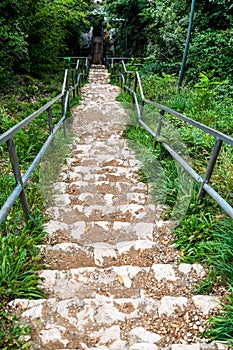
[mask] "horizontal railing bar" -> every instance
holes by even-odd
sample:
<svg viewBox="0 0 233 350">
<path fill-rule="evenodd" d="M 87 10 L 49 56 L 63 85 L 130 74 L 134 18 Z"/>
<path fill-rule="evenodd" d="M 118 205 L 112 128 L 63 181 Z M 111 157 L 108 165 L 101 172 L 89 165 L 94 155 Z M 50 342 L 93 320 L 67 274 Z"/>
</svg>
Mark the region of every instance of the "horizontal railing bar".
<svg viewBox="0 0 233 350">
<path fill-rule="evenodd" d="M 165 111 L 172 115 L 173 115 L 184 121 L 213 136 L 216 138 L 218 138 L 227 143 L 233 146 L 233 138 L 224 134 L 205 125 L 196 121 L 165 106 L 152 101 L 147 99 L 143 99 L 143 101 L 147 103 Z"/>
<path fill-rule="evenodd" d="M 3 205 L 0 209 L 0 223 L 2 222 L 9 212 L 16 200 L 19 196 L 22 190 L 22 185 L 20 184 L 18 184 L 12 192 L 10 196 L 7 199 Z"/>
<path fill-rule="evenodd" d="M 0 136 L 0 145 L 4 144 L 7 140 L 11 138 L 20 130 L 27 125 L 27 124 L 45 111 L 56 102 L 65 94 L 61 93 L 55 97 L 50 101 L 46 103 L 46 104 L 36 111 L 30 115 L 20 122 L 15 125 L 7 131 Z"/>
<path fill-rule="evenodd" d="M 142 99 L 142 104 L 146 103 L 151 105 L 178 118 L 199 129 L 209 134 L 217 139 L 226 143 L 233 146 L 233 138 L 209 127 L 192 119 L 165 106 L 145 98 L 144 95 L 139 74 L 140 73 L 136 72 L 137 83 L 135 83 L 135 91 L 130 88 L 126 83 L 125 75 L 121 73 L 113 76 L 121 76 L 124 88 L 132 94 L 133 94 L 136 106 L 138 106 L 138 100 L 136 92 L 137 84 L 139 85 L 140 95 Z M 233 207 L 214 190 L 207 182 L 205 183 L 204 179 L 182 158 L 167 144 L 165 142 L 158 139 L 164 147 L 170 154 L 184 169 L 196 182 L 202 185 L 202 189 L 212 197 L 215 201 L 229 216 L 229 217 L 233 218 Z M 141 118 L 141 112 L 137 107 L 138 123 L 156 139 L 157 135 Z M 125 74 L 133 72 L 127 70 L 124 61 L 122 61 L 122 66 Z"/>
<path fill-rule="evenodd" d="M 179 162 L 182 166 L 196 181 L 197 182 L 201 184 L 203 183 L 203 178 L 199 176 L 191 166 L 182 158 L 168 145 L 164 142 L 160 142 L 172 156 L 172 157 Z M 208 184 L 204 184 L 203 187 L 208 194 L 214 199 L 216 203 L 218 203 L 221 208 L 232 218 L 233 218 L 233 209 L 216 191 Z"/>
<path fill-rule="evenodd" d="M 154 137 L 156 137 L 156 133 L 153 132 L 151 128 L 150 130 L 150 128 L 144 121 L 143 122 L 141 118 L 140 120 L 139 118 L 138 123 L 143 126 L 144 129 L 148 132 Z"/>
<path fill-rule="evenodd" d="M 25 185 L 26 185 L 33 172 L 49 146 L 53 139 L 54 135 L 60 127 L 64 122 L 66 118 L 68 102 L 69 102 L 69 95 L 75 88 L 79 87 L 80 76 L 86 75 L 88 71 L 88 67 L 86 67 L 86 73 L 78 72 L 79 64 L 79 60 L 76 65 L 77 76 L 77 82 L 72 87 L 68 88 L 68 69 L 65 71 L 62 89 L 62 92 L 56 96 L 50 101 L 33 113 L 20 122 L 15 125 L 10 129 L 0 136 L 0 145 L 6 142 L 10 139 L 19 131 L 38 116 L 47 110 L 55 103 L 65 95 L 65 99 L 63 103 L 63 109 L 62 116 L 53 129 L 51 130 L 49 135 L 36 156 L 25 173 L 22 177 L 22 184 L 17 184 L 16 186 L 0 209 L 0 223 L 2 222 L 9 212 L 16 200 L 21 194 Z M 82 57 L 86 59 L 86 66 L 88 64 L 88 57 Z"/>
</svg>

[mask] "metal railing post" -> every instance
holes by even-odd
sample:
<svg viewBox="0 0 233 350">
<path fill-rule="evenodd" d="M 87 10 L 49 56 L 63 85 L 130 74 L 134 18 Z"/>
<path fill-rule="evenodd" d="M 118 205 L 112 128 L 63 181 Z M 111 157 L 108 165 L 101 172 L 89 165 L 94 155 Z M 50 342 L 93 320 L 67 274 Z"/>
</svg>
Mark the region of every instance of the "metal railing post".
<svg viewBox="0 0 233 350">
<path fill-rule="evenodd" d="M 49 132 L 51 134 L 53 133 L 53 129 L 52 114 L 52 110 L 51 105 L 47 110 L 48 114 L 48 118 Z"/>
<path fill-rule="evenodd" d="M 160 114 L 158 121 L 158 124 L 156 132 L 156 137 L 159 137 L 160 136 L 161 130 L 163 124 L 162 119 L 163 121 L 163 117 L 165 113 L 165 112 L 166 111 L 162 110 L 161 109 Z"/>
<path fill-rule="evenodd" d="M 131 71 L 129 74 L 129 78 L 128 85 L 131 90 L 132 75 Z"/>
<path fill-rule="evenodd" d="M 76 95 L 75 82 L 75 72 L 76 71 L 72 70 L 72 85 L 74 89 L 73 90 L 73 96 L 75 99 Z"/>
<path fill-rule="evenodd" d="M 137 77 L 135 73 L 134 84 L 134 91 L 136 95 L 137 87 Z M 133 95 L 132 102 L 133 106 L 132 107 L 134 111 L 135 106 L 135 102 L 134 97 Z"/>
<path fill-rule="evenodd" d="M 142 118 L 144 110 L 145 102 L 143 99 L 142 102 L 140 109 L 140 114 Z"/>
<path fill-rule="evenodd" d="M 8 150 L 10 157 L 11 162 L 14 175 L 15 176 L 16 184 L 21 186 L 22 188 L 20 195 L 19 194 L 20 199 L 24 214 L 25 214 L 26 218 L 28 218 L 29 214 L 29 208 L 28 203 L 25 192 L 20 169 L 18 159 L 18 157 L 16 153 L 14 142 L 12 138 L 10 138 L 7 142 Z"/>
<path fill-rule="evenodd" d="M 69 75 L 67 75 L 66 86 L 66 93 L 70 94 L 69 93 L 68 90 L 69 92 Z M 68 99 L 67 108 L 70 113 L 70 97 L 68 94 Z"/>
<path fill-rule="evenodd" d="M 155 148 L 158 143 L 160 141 L 156 139 L 160 136 L 162 127 L 163 125 L 163 117 L 165 113 L 165 111 L 164 110 L 160 110 L 160 114 L 159 116 L 157 128 L 156 133 L 154 140 L 154 146 Z"/>
<path fill-rule="evenodd" d="M 50 135 L 53 134 L 53 125 L 52 116 L 53 118 L 52 114 L 52 110 L 51 105 L 47 110 L 48 114 L 48 118 L 49 132 Z M 53 148 L 54 144 L 54 140 L 51 141 L 51 145 Z"/>
<path fill-rule="evenodd" d="M 222 140 L 218 139 L 216 139 L 215 144 L 212 150 L 211 156 L 204 176 L 203 181 L 200 188 L 198 196 L 198 201 L 199 199 L 201 202 L 205 195 L 204 185 L 209 183 L 210 179 L 214 169 L 214 167 L 222 145 Z"/>
</svg>

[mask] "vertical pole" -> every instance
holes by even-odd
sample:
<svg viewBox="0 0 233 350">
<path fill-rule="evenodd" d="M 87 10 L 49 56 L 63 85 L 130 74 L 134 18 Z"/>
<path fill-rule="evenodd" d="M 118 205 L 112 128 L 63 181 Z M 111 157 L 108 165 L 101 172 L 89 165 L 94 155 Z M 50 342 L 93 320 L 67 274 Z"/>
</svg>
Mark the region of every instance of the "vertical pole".
<svg viewBox="0 0 233 350">
<path fill-rule="evenodd" d="M 26 217 L 27 219 L 29 215 L 29 208 L 25 192 L 20 169 L 18 159 L 16 152 L 14 143 L 13 139 L 9 139 L 7 142 L 8 150 L 10 157 L 11 162 L 13 171 L 17 185 L 21 185 L 22 187 L 22 189 L 20 195 L 20 199 L 23 210 Z"/>
<path fill-rule="evenodd" d="M 53 133 L 53 129 L 52 116 L 52 110 L 51 106 L 47 109 L 48 115 L 48 119 L 49 129 L 49 133 L 51 134 Z"/>
<path fill-rule="evenodd" d="M 134 86 L 134 91 L 136 94 L 137 88 L 137 76 L 135 73 Z M 134 95 L 132 101 L 133 107 L 133 109 L 134 111 L 135 103 Z"/>
<path fill-rule="evenodd" d="M 72 70 L 72 87 L 74 88 L 73 91 L 73 96 L 75 99 L 76 95 L 75 82 L 75 72 L 76 71 Z"/>
<path fill-rule="evenodd" d="M 68 94 L 68 101 L 67 108 L 69 112 L 70 110 L 70 103 L 69 88 L 69 76 L 67 76 L 66 87 L 66 94 Z"/>
<path fill-rule="evenodd" d="M 222 140 L 218 139 L 216 139 L 215 144 L 213 148 L 209 162 L 207 167 L 206 172 L 204 176 L 203 181 L 200 188 L 198 196 L 198 200 L 200 200 L 200 201 L 204 198 L 205 194 L 204 185 L 208 183 L 209 183 L 210 179 L 214 169 L 214 167 L 222 145 Z"/>
<path fill-rule="evenodd" d="M 140 109 L 140 113 L 142 119 L 144 109 L 145 101 L 143 99 Z"/>
<path fill-rule="evenodd" d="M 127 57 L 128 44 L 127 29 L 127 25 L 126 20 L 124 20 L 124 24 L 125 34 L 125 57 Z"/>
<path fill-rule="evenodd" d="M 132 75 L 131 71 L 129 74 L 129 78 L 128 85 L 131 90 Z"/>
<path fill-rule="evenodd" d="M 47 111 L 48 113 L 48 117 L 49 133 L 50 135 L 53 134 L 53 129 L 52 114 L 52 110 L 51 106 L 50 106 Z M 51 145 L 53 148 L 54 144 L 54 140 L 51 141 Z"/>
<path fill-rule="evenodd" d="M 184 73 L 185 65 L 187 58 L 188 51 L 191 34 L 192 27 L 194 15 L 195 4 L 195 0 L 192 0 L 191 7 L 189 23 L 187 36 L 186 38 L 186 42 L 184 51 L 183 56 L 181 67 L 179 74 L 178 86 L 178 90 L 180 89 L 182 82 Z"/>
<path fill-rule="evenodd" d="M 158 124 L 156 132 L 156 135 L 154 139 L 154 146 L 155 148 L 158 143 L 158 140 L 156 138 L 160 136 L 161 132 L 161 129 L 163 125 L 163 117 L 165 113 L 165 111 L 164 110 L 160 110 L 160 115 L 158 120 Z"/>
</svg>

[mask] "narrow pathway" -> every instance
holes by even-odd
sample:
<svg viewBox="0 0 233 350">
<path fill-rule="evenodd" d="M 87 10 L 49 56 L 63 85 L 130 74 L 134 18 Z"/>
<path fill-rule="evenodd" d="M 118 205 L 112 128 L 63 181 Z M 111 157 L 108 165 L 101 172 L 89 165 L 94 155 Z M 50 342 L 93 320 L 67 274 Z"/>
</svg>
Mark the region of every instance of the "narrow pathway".
<svg viewBox="0 0 233 350">
<path fill-rule="evenodd" d="M 90 73 L 89 83 L 82 88 L 82 104 L 74 110 L 73 130 L 75 135 L 72 151 L 54 188 L 54 204 L 46 211 L 51 219 L 46 226 L 47 235 L 45 244 L 42 248 L 49 268 L 41 272 L 46 299 L 33 301 L 25 300 L 15 300 L 12 304 L 19 316 L 32 327 L 32 342 L 31 349 L 56 350 L 66 349 L 99 350 L 115 349 L 120 350 L 132 349 L 137 350 L 182 350 L 227 349 L 227 347 L 217 343 L 207 344 L 198 342 L 197 334 L 203 331 L 208 315 L 216 308 L 218 300 L 217 296 L 192 295 L 193 287 L 206 273 L 200 264 L 178 264 L 176 252 L 172 246 L 172 235 L 169 229 L 161 219 L 162 208 L 153 204 L 148 193 L 146 184 L 140 182 L 138 172 L 140 164 L 122 136 L 122 131 L 127 118 L 125 110 L 114 100 L 121 90 L 117 87 L 110 85 L 108 74 L 103 66 L 93 66 Z"/>
</svg>

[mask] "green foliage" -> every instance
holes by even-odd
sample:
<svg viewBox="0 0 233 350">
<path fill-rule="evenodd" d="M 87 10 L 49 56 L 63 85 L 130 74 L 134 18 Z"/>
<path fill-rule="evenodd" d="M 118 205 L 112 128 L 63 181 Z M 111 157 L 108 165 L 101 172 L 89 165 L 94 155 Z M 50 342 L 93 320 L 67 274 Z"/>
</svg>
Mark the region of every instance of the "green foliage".
<svg viewBox="0 0 233 350">
<path fill-rule="evenodd" d="M 233 302 L 232 287 L 231 290 L 231 294 L 226 296 L 226 301 L 220 305 L 222 308 L 219 314 L 210 318 L 210 322 L 209 326 L 207 330 L 203 335 L 208 338 L 214 340 L 222 341 L 226 342 L 231 346 L 233 346 Z"/>
<path fill-rule="evenodd" d="M 63 0 L 51 1 L 38 0 L 31 2 L 24 0 L 19 0 L 15 2 L 7 0 L 1 2 L 0 7 L 0 69 L 1 87 L 5 87 L 9 80 L 12 80 L 13 74 L 29 72 L 40 77 L 49 68 L 55 72 L 57 68 L 55 62 L 58 57 L 70 52 L 76 55 L 78 47 L 76 44 L 76 52 L 73 51 L 74 43 L 78 43 L 82 29 L 89 24 L 87 20 L 90 1 Z"/>
<path fill-rule="evenodd" d="M 190 264 L 198 262 L 206 267 L 208 273 L 199 286 L 195 286 L 195 293 L 209 294 L 217 288 L 230 289 L 230 294 L 223 303 L 221 312 L 209 320 L 207 331 L 201 335 L 214 340 L 225 341 L 232 346 L 233 324 L 232 312 L 233 299 L 232 295 L 233 279 L 233 230 L 232 219 L 226 216 L 211 198 L 207 194 L 202 203 L 197 203 L 196 199 L 199 191 L 199 186 L 195 184 L 188 210 L 174 231 L 175 237 L 174 246 L 180 250 L 180 260 Z M 146 97 L 183 113 L 199 121 L 212 127 L 219 126 L 221 131 L 232 134 L 233 126 L 231 113 L 232 103 L 231 86 L 225 81 L 217 81 L 213 70 L 208 73 L 204 72 L 201 73 L 194 89 L 186 88 L 178 92 L 176 86 L 176 76 L 165 74 L 161 76 L 144 75 L 142 82 Z M 154 191 L 153 184 L 149 187 L 153 198 L 157 199 L 160 204 L 165 204 L 169 207 L 165 212 L 164 218 L 171 219 L 172 209 L 177 199 L 179 187 L 177 180 L 177 170 L 173 162 L 160 145 L 154 146 L 154 139 L 138 126 L 134 116 L 127 127 L 124 134 L 132 143 L 135 149 L 141 150 L 138 154 L 143 165 L 140 172 L 141 180 L 149 184 L 153 179 L 148 172 L 153 167 L 152 158 L 156 158 L 163 170 L 165 186 L 167 190 L 164 198 L 158 185 L 160 196 Z M 192 164 L 198 173 L 204 174 L 210 152 L 215 140 L 207 134 L 175 118 L 165 114 L 163 121 L 166 129 L 166 120 L 178 129 L 179 134 L 185 144 L 192 159 Z M 232 193 L 233 189 L 232 166 L 233 152 L 232 147 L 224 145 L 212 176 L 211 181 L 212 185 L 232 206 L 233 202 Z M 143 119 L 155 132 L 157 120 L 155 110 L 152 112 L 144 107 Z M 128 93 L 122 93 L 118 99 L 130 103 L 131 99 Z M 162 178 L 158 172 L 157 177 Z M 149 152 L 150 158 L 146 157 Z"/>
<path fill-rule="evenodd" d="M 187 67 L 186 80 L 193 81 L 197 81 L 197 75 L 203 71 L 208 72 L 214 70 L 216 79 L 222 79 L 220 80 L 229 79 L 232 81 L 231 77 L 233 72 L 233 38 L 233 29 L 229 28 L 222 30 L 217 30 L 212 28 L 208 28 L 208 29 L 200 31 L 196 29 L 194 33 L 194 38 L 190 47 L 189 51 L 189 55 L 187 63 Z"/>
<path fill-rule="evenodd" d="M 0 251 L 0 293 L 1 301 L 10 300 L 17 298 L 39 298 L 43 296 L 38 286 L 39 278 L 34 272 L 36 265 L 35 263 L 39 258 L 38 248 L 36 248 L 36 244 L 42 242 L 43 236 L 40 234 L 36 235 L 31 232 L 29 222 L 28 224 L 29 228 L 24 225 L 19 235 L 12 235 L 2 236 L 0 239 L 1 250 Z M 39 233 L 41 227 L 38 227 L 35 233 Z"/>
<path fill-rule="evenodd" d="M 8 216 L 7 220 L 0 226 L 0 295 L 1 299 L 0 306 L 0 343 L 1 349 L 28 349 L 30 345 L 28 338 L 30 333 L 30 329 L 19 322 L 11 311 L 8 303 L 15 298 L 25 298 L 34 299 L 43 297 L 43 293 L 40 287 L 40 279 L 35 271 L 41 267 L 42 257 L 36 245 L 42 244 L 44 236 L 43 231 L 43 227 L 44 219 L 39 215 L 38 208 L 34 212 L 36 218 L 30 217 L 26 224 L 17 215 L 17 211 Z"/>
<path fill-rule="evenodd" d="M 26 187 L 26 193 L 30 210 L 30 218 L 26 222 L 19 199 L 16 201 L 13 207 L 0 227 L 0 295 L 1 299 L 0 306 L 0 348 L 5 349 L 27 349 L 31 346 L 28 337 L 30 330 L 18 321 L 7 306 L 12 299 L 21 298 L 35 299 L 44 297 L 40 285 L 40 279 L 36 270 L 42 269 L 42 257 L 37 246 L 43 243 L 44 234 L 43 227 L 46 220 L 43 214 L 44 208 L 43 197 L 45 193 L 41 183 L 41 166 L 35 170 Z M 61 83 L 63 76 L 53 76 L 46 77 L 46 83 L 29 76 L 17 77 L 15 84 L 11 87 L 10 94 L 2 94 L 2 104 L 0 109 L 1 115 L 0 126 L 2 133 L 43 105 L 61 90 Z M 44 142 L 48 135 L 47 113 L 37 117 L 33 122 L 29 123 L 23 131 L 16 134 L 14 138 L 19 159 L 22 173 L 27 169 Z M 0 206 L 3 204 L 15 186 L 15 181 L 6 147 L 3 144 L 0 148 L 0 181 L 1 185 L 0 198 Z M 65 144 L 69 142 L 70 138 L 65 142 L 61 132 L 53 144 L 59 144 L 58 148 L 51 148 L 50 164 L 56 165 L 55 171 L 50 174 L 50 184 L 54 180 L 59 167 L 63 161 L 62 157 L 67 151 Z M 53 106 L 53 122 L 56 123 L 61 117 L 61 103 Z M 73 99 L 71 105 L 79 101 Z"/>
<path fill-rule="evenodd" d="M 18 350 L 29 349 L 31 342 L 26 340 L 31 337 L 30 336 L 30 331 L 29 327 L 25 327 L 23 324 L 18 321 L 16 317 L 11 314 L 10 311 L 0 311 L 0 345 L 2 350 L 7 350 L 11 349 L 14 350 Z M 7 306 L 5 306 L 5 309 L 7 309 Z"/>
<path fill-rule="evenodd" d="M 148 7 L 148 1 L 142 0 L 117 0 L 113 1 L 109 0 L 105 0 L 105 7 L 109 23 L 112 29 L 114 27 L 114 37 L 113 42 L 115 49 L 115 55 L 122 56 L 139 56 L 144 54 L 146 47 L 147 40 L 145 35 L 145 29 L 147 26 L 147 19 L 141 16 L 142 11 Z M 126 35 L 127 37 L 127 53 L 125 48 Z M 116 17 L 118 19 L 123 19 L 126 21 L 115 21 Z"/>
</svg>

